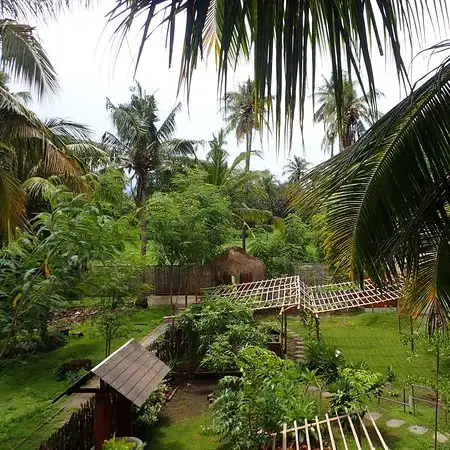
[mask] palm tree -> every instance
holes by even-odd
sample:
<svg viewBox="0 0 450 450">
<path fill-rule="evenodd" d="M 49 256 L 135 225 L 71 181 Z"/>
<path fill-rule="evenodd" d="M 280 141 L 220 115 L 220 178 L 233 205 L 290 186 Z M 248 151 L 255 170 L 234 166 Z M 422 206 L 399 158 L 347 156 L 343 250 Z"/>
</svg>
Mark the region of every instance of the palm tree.
<svg viewBox="0 0 450 450">
<path fill-rule="evenodd" d="M 103 137 L 103 141 L 116 161 L 121 161 L 124 166 L 132 172 L 132 176 L 136 179 L 134 194 L 135 205 L 141 211 L 151 193 L 151 178 L 157 171 L 163 167 L 164 162 L 179 157 L 195 157 L 195 151 L 198 141 L 179 139 L 174 138 L 175 128 L 175 118 L 182 105 L 177 105 L 160 124 L 156 99 L 153 94 L 147 94 L 137 82 L 136 86 L 131 88 L 132 95 L 129 103 L 114 105 L 108 98 L 106 106 L 118 135 L 106 132 Z M 147 223 L 143 214 L 141 220 L 141 255 L 146 255 L 148 242 Z"/>
<path fill-rule="evenodd" d="M 237 227 L 242 230 L 242 248 L 246 251 L 246 244 L 247 230 L 251 232 L 251 223 L 266 222 L 272 217 L 272 212 L 265 209 L 257 208 L 248 205 L 248 199 L 250 195 L 261 197 L 265 195 L 258 183 L 261 173 L 252 171 L 242 170 L 241 164 L 248 159 L 247 153 L 243 152 L 234 159 L 230 165 L 228 162 L 229 155 L 224 146 L 226 145 L 225 136 L 225 132 L 222 128 L 217 135 L 213 135 L 213 140 L 209 142 L 211 150 L 208 153 L 204 168 L 207 174 L 206 181 L 210 184 L 220 187 L 221 191 L 230 198 L 233 212 L 234 221 Z"/>
<path fill-rule="evenodd" d="M 307 96 L 307 84 L 312 81 L 313 90 L 317 72 L 316 60 L 319 48 L 331 64 L 338 115 L 343 103 L 343 70 L 353 74 L 360 83 L 365 79 L 364 89 L 370 99 L 375 99 L 376 88 L 372 62 L 372 41 L 380 54 L 392 55 L 400 81 L 408 84 L 408 73 L 402 57 L 403 42 L 412 42 L 411 35 L 423 35 L 425 24 L 431 23 L 430 28 L 442 21 L 448 25 L 447 0 L 428 1 L 424 0 L 384 0 L 375 2 L 350 0 L 344 3 L 321 0 L 310 2 L 244 2 L 240 0 L 205 0 L 194 2 L 187 0 L 151 0 L 144 2 L 133 2 L 118 0 L 108 15 L 108 20 L 113 26 L 119 47 L 127 42 L 128 33 L 137 25 L 141 33 L 141 42 L 137 53 L 136 68 L 140 62 L 145 45 L 155 22 L 167 25 L 169 66 L 172 62 L 176 30 L 180 27 L 185 30 L 181 66 L 181 78 L 189 89 L 199 61 L 209 51 L 213 51 L 216 58 L 220 87 L 226 91 L 227 76 L 241 61 L 252 61 L 254 85 L 253 95 L 257 104 L 274 95 L 276 132 L 278 142 L 283 123 L 287 137 L 291 137 L 296 113 L 301 125 L 305 116 L 303 107 Z M 167 14 L 163 22 L 156 15 L 165 10 Z M 137 18 L 145 17 L 143 22 Z"/>
<path fill-rule="evenodd" d="M 315 93 L 315 97 L 318 101 L 318 108 L 314 114 L 314 122 L 324 124 L 325 134 L 322 144 L 322 148 L 333 156 L 334 152 L 334 146 L 336 139 L 338 139 L 340 151 L 356 142 L 366 130 L 366 125 L 372 126 L 381 116 L 366 96 L 362 96 L 358 97 L 356 90 L 356 83 L 349 78 L 347 74 L 343 74 L 342 101 L 339 114 L 336 102 L 335 84 L 332 77 L 328 80 L 324 78 L 324 83 Z M 377 98 L 380 94 L 376 91 Z"/>
<path fill-rule="evenodd" d="M 288 160 L 288 164 L 284 166 L 283 176 L 288 175 L 288 182 L 293 183 L 298 182 L 304 177 L 311 165 L 311 164 L 304 159 L 298 156 L 293 156 L 293 158 Z"/>
<path fill-rule="evenodd" d="M 225 119 L 227 123 L 227 131 L 235 130 L 237 141 L 239 143 L 245 140 L 246 146 L 246 153 L 245 170 L 248 172 L 250 168 L 250 160 L 252 152 L 253 131 L 261 132 L 264 124 L 264 115 L 268 101 L 264 99 L 258 103 L 255 101 L 254 88 L 254 82 L 249 79 L 245 83 L 239 84 L 237 91 L 226 93 L 224 98 L 225 104 Z"/>
<path fill-rule="evenodd" d="M 16 227 L 25 225 L 27 221 L 26 206 L 28 197 L 36 196 L 49 188 L 54 182 L 71 185 L 74 189 L 81 189 L 80 176 L 85 172 L 86 164 L 90 158 L 101 157 L 102 153 L 89 139 L 89 129 L 83 125 L 61 119 L 42 121 L 19 100 L 27 97 L 24 92 L 19 95 L 10 92 L 7 86 L 0 84 L 4 102 L 0 107 L 0 175 L 0 231 L 4 239 L 13 234 Z M 7 77 L 1 77 L 4 82 Z"/>
<path fill-rule="evenodd" d="M 416 317 L 424 313 L 429 317 L 430 333 L 437 327 L 445 326 L 450 319 L 450 279 L 447 274 L 450 263 L 450 71 L 450 58 L 447 58 L 440 68 L 407 97 L 385 115 L 352 147 L 314 169 L 310 175 L 314 189 L 310 191 L 305 203 L 324 202 L 327 209 L 327 222 L 332 262 L 342 267 L 357 281 L 368 275 L 380 286 L 399 280 L 404 284 L 403 308 Z M 450 44 L 446 42 L 434 48 L 441 51 L 450 51 Z"/>
</svg>

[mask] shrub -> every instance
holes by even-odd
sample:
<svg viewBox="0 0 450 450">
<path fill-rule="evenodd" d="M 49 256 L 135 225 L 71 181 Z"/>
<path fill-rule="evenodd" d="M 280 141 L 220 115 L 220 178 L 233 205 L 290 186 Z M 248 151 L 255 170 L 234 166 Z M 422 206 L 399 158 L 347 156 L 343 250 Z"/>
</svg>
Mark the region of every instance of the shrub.
<svg viewBox="0 0 450 450">
<path fill-rule="evenodd" d="M 356 410 L 360 410 L 365 408 L 370 400 L 380 394 L 384 381 L 383 377 L 380 373 L 376 373 L 366 369 L 360 369 L 348 367 L 338 369 L 339 379 L 335 386 L 331 404 L 333 409 L 338 412 L 344 411 L 345 409 Z"/>
<path fill-rule="evenodd" d="M 230 299 L 207 299 L 201 304 L 193 305 L 181 315 L 177 325 L 183 332 L 187 341 L 186 358 L 195 365 L 200 363 L 203 368 L 220 372 L 236 368 L 235 357 L 239 350 L 247 345 L 264 346 L 269 342 L 270 336 L 265 327 L 258 325 L 254 319 L 252 309 L 248 306 Z"/>
<path fill-rule="evenodd" d="M 136 419 L 136 424 L 140 427 L 147 427 L 151 428 L 155 425 L 159 418 L 160 413 L 167 401 L 167 394 L 169 390 L 167 384 L 161 383 L 156 390 L 152 392 L 146 402 L 138 409 Z"/>
<path fill-rule="evenodd" d="M 326 382 L 331 383 L 337 380 L 339 367 L 343 365 L 345 361 L 343 356 L 339 350 L 333 347 L 328 346 L 321 340 L 318 341 L 312 340 L 307 343 L 306 362 L 306 366 L 311 370 L 315 370 L 317 374 L 321 376 Z"/>
<path fill-rule="evenodd" d="M 212 407 L 214 423 L 214 431 L 227 449 L 251 449 L 271 443 L 271 433 L 279 431 L 285 421 L 291 423 L 295 420 L 311 419 L 315 413 L 315 404 L 303 395 L 301 381 L 301 371 L 292 361 L 279 358 L 273 353 L 263 348 L 249 346 L 239 350 L 236 360 L 238 366 L 242 373 L 242 378 L 236 377 L 225 377 L 220 381 L 218 389 L 214 396 Z"/>
</svg>

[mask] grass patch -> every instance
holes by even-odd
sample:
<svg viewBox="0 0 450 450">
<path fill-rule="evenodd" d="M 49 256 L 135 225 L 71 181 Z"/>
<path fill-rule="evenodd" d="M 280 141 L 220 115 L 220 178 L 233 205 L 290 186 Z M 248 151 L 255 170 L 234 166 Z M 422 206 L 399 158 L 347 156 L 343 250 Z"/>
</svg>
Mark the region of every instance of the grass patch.
<svg viewBox="0 0 450 450">
<path fill-rule="evenodd" d="M 410 348 L 401 343 L 398 329 L 396 312 L 365 313 L 346 315 L 336 315 L 324 316 L 320 318 L 320 331 L 326 343 L 336 347 L 341 350 L 345 358 L 351 362 L 365 361 L 372 370 L 386 373 L 388 366 L 392 366 L 399 381 L 405 381 L 410 376 L 434 377 L 434 357 L 428 353 L 419 350 L 418 356 L 410 356 Z M 305 326 L 296 318 L 290 318 L 288 324 L 289 329 L 306 337 L 308 332 Z M 404 333 L 409 333 L 410 326 L 409 317 L 401 317 L 401 328 Z M 443 361 L 442 370 L 448 370 L 448 365 Z"/>
<path fill-rule="evenodd" d="M 201 416 L 193 417 L 178 422 L 169 426 L 163 424 L 159 425 L 154 429 L 148 443 L 148 448 L 154 450 L 219 450 L 220 446 L 216 438 L 203 430 L 209 425 L 209 418 L 206 414 Z"/>
<path fill-rule="evenodd" d="M 0 449 L 14 449 L 26 437 L 42 425 L 26 442 L 20 445 L 20 449 L 34 449 L 62 424 L 65 417 L 60 410 L 63 404 L 64 400 L 59 401 L 56 405 L 50 405 L 51 401 L 69 385 L 69 381 L 58 381 L 55 371 L 60 365 L 68 360 L 77 359 L 91 359 L 95 365 L 104 358 L 104 339 L 94 332 L 93 325 L 89 322 L 79 325 L 74 325 L 71 331 L 83 331 L 84 337 L 80 338 L 70 338 L 66 345 L 48 353 L 38 353 L 22 359 L 2 361 L 0 365 L 0 409 L 2 413 L 0 417 Z M 112 340 L 112 350 L 116 349 L 131 337 L 142 338 L 158 325 L 162 320 L 163 316 L 170 313 L 170 306 L 161 306 L 147 309 L 136 309 L 132 316 L 132 323 L 146 325 L 137 325 L 129 337 Z"/>
</svg>

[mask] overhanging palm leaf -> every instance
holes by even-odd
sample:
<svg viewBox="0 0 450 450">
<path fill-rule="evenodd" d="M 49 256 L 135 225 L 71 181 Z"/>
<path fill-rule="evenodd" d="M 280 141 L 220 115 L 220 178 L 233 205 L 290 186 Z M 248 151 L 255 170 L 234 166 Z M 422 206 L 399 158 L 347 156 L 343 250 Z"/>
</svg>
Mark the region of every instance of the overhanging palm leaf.
<svg viewBox="0 0 450 450">
<path fill-rule="evenodd" d="M 405 308 L 417 315 L 428 309 L 426 305 L 433 305 L 434 317 L 450 316 L 450 286 L 443 269 L 450 265 L 449 237 L 450 223 L 449 212 L 450 190 L 450 62 L 446 61 L 437 72 L 382 118 L 353 146 L 315 169 L 308 182 L 313 184 L 313 190 L 307 197 L 306 202 L 324 202 L 328 209 L 329 243 L 334 261 L 359 280 L 366 273 L 380 285 L 405 277 L 407 289 L 406 293 Z"/>
<path fill-rule="evenodd" d="M 316 55 L 321 48 L 331 62 L 336 95 L 336 103 L 340 106 L 342 102 L 343 70 L 354 73 L 361 84 L 363 79 L 368 79 L 367 89 L 375 95 L 375 84 L 370 48 L 373 40 L 381 53 L 393 54 L 399 77 L 405 81 L 407 74 L 401 55 L 402 33 L 409 39 L 423 30 L 425 20 L 429 17 L 433 24 L 438 18 L 448 24 L 448 15 L 445 0 L 430 1 L 422 0 L 386 0 L 374 2 L 367 0 L 328 1 L 273 1 L 269 2 L 234 0 L 150 0 L 143 2 L 131 2 L 127 0 L 118 0 L 109 15 L 109 22 L 119 21 L 114 32 L 119 39 L 119 44 L 124 42 L 137 17 L 145 16 L 137 61 L 138 65 L 146 40 L 151 32 L 155 17 L 159 14 L 164 16 L 157 24 L 163 23 L 167 26 L 169 57 L 171 62 L 176 24 L 183 20 L 185 29 L 181 73 L 189 88 L 194 70 L 203 54 L 202 49 L 213 46 L 218 49 L 219 80 L 226 83 L 228 67 L 234 68 L 240 56 L 249 59 L 251 51 L 254 67 L 255 99 L 261 100 L 275 94 L 276 106 L 275 111 L 277 132 L 280 128 L 284 116 L 288 134 L 292 129 L 297 103 L 301 124 L 304 117 L 303 106 L 305 101 L 308 75 L 312 75 L 312 86 L 313 92 L 316 69 Z M 280 110 L 284 101 L 284 114 Z M 212 26 L 213 19 L 217 25 Z"/>
<path fill-rule="evenodd" d="M 33 34 L 33 30 L 30 26 L 17 23 L 7 19 L 2 19 L 0 24 L 1 60 L 4 66 L 4 70 L 14 78 L 25 83 L 33 88 L 37 93 L 39 98 L 46 94 L 57 92 L 58 86 L 56 74 L 50 62 L 46 53 Z"/>
</svg>

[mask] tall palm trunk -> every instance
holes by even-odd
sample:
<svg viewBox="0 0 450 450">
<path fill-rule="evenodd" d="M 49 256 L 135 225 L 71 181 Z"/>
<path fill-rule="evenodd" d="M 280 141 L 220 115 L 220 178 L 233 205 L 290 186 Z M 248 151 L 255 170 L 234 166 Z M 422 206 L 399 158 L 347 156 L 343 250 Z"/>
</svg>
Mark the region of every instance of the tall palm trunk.
<svg viewBox="0 0 450 450">
<path fill-rule="evenodd" d="M 245 166 L 245 171 L 249 173 L 250 167 L 251 147 L 252 145 L 252 130 L 250 129 L 246 134 L 246 153 L 247 151 Z"/>
<path fill-rule="evenodd" d="M 138 209 L 138 216 L 140 220 L 141 235 L 140 237 L 141 247 L 140 252 L 141 256 L 145 256 L 147 254 L 148 238 L 148 222 L 145 217 L 144 208 L 147 198 L 147 185 L 146 187 L 147 179 L 146 174 L 142 173 L 143 174 L 138 174 L 138 180 L 136 188 L 136 205 Z"/>
<path fill-rule="evenodd" d="M 146 256 L 148 244 L 148 220 L 146 219 L 144 207 L 147 199 L 147 179 L 146 174 L 142 173 L 138 175 L 138 180 L 136 188 L 136 205 L 138 209 L 138 217 L 140 221 L 140 241 L 141 245 L 140 252 L 141 256 Z M 148 308 L 148 301 L 144 292 L 136 301 L 136 305 L 144 308 Z M 146 271 L 144 267 L 141 277 L 141 284 L 146 284 Z"/>
</svg>

